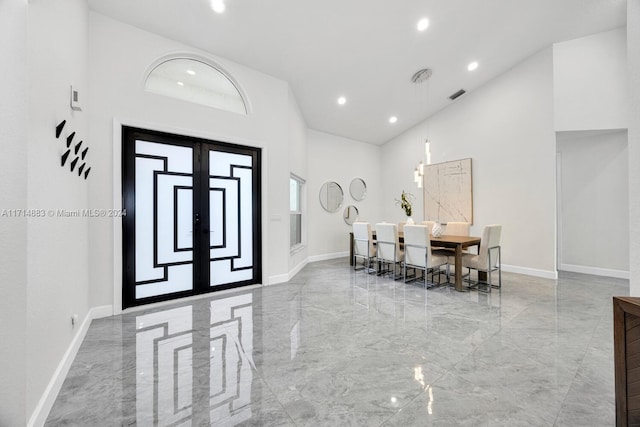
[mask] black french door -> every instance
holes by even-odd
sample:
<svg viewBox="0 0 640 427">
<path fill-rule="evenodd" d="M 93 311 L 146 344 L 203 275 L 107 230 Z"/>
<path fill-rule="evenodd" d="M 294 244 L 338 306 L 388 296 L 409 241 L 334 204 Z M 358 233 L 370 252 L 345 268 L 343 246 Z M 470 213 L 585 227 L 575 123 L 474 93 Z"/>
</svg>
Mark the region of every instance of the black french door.
<svg viewBox="0 0 640 427">
<path fill-rule="evenodd" d="M 123 308 L 235 287 L 258 283 L 261 279 L 261 150 L 256 148 L 124 126 L 122 132 L 123 206 L 127 214 L 123 219 Z"/>
</svg>

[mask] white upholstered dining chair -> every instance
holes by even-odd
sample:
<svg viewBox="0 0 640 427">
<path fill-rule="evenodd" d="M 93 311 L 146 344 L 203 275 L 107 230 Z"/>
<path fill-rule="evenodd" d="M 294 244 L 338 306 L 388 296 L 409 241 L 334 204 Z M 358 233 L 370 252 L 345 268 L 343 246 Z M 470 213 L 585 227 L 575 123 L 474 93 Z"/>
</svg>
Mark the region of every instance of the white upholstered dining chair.
<svg viewBox="0 0 640 427">
<path fill-rule="evenodd" d="M 363 258 L 363 268 L 369 272 L 376 271 L 371 267 L 374 262 L 376 255 L 376 247 L 373 242 L 371 224 L 367 222 L 354 222 L 352 226 L 354 239 L 353 262 L 354 270 L 357 270 L 357 258 Z"/>
<path fill-rule="evenodd" d="M 431 235 L 431 233 L 432 229 L 435 223 L 435 221 L 422 221 L 422 225 L 424 225 L 428 227 L 428 230 Z"/>
<path fill-rule="evenodd" d="M 469 236 L 470 230 L 470 224 L 467 222 L 447 222 L 444 234 L 447 235 L 465 236 Z"/>
<path fill-rule="evenodd" d="M 480 247 L 477 254 L 463 253 L 462 266 L 470 270 L 473 269 L 487 274 L 487 280 L 488 290 L 490 291 L 492 287 L 501 287 L 501 249 L 500 245 L 501 229 L 501 225 L 494 224 L 485 226 L 481 240 Z M 493 285 L 491 272 L 498 270 L 498 285 Z M 474 284 L 479 284 L 480 280 Z M 471 284 L 470 275 L 469 280 Z"/>
<path fill-rule="evenodd" d="M 396 224 L 388 223 L 378 223 L 374 226 L 376 230 L 377 260 L 380 266 L 380 274 L 387 272 L 392 272 L 394 279 L 400 278 L 396 273 L 396 267 L 401 264 L 404 259 L 404 252 L 400 246 L 398 233 Z M 385 266 L 389 266 L 389 270 L 384 271 Z"/>
<path fill-rule="evenodd" d="M 439 255 L 433 253 L 431 248 L 430 237 L 430 228 L 426 225 L 407 225 L 404 229 L 404 246 L 405 254 L 403 272 L 404 281 L 406 284 L 407 278 L 407 268 L 412 268 L 424 271 L 425 288 L 428 285 L 427 276 L 430 271 L 433 274 L 436 270 L 440 273 L 440 267 L 447 264 L 447 256 Z"/>
<path fill-rule="evenodd" d="M 467 222 L 451 222 L 446 223 L 444 234 L 446 235 L 461 236 L 470 236 L 470 224 Z M 452 268 L 455 268 L 453 263 L 454 261 L 454 257 L 455 249 L 451 248 L 436 248 L 433 253 L 440 255 L 449 256 L 450 260 L 447 266 L 447 279 L 449 279 L 452 273 Z M 466 249 L 462 249 L 463 253 L 467 253 L 469 251 Z"/>
</svg>

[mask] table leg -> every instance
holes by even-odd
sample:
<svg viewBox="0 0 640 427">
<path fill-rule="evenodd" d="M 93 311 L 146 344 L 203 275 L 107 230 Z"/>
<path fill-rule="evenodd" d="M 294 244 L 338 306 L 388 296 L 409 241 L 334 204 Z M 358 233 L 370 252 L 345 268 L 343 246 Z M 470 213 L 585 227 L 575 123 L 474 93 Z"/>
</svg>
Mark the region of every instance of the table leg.
<svg viewBox="0 0 640 427">
<path fill-rule="evenodd" d="M 354 237 L 353 233 L 350 233 L 350 251 L 349 260 L 350 266 L 353 266 L 354 264 L 354 257 L 353 259 L 354 251 Z"/>
<path fill-rule="evenodd" d="M 456 245 L 455 250 L 455 287 L 456 291 L 463 292 L 462 279 L 462 264 L 461 260 L 462 256 L 462 249 L 461 245 Z"/>
</svg>

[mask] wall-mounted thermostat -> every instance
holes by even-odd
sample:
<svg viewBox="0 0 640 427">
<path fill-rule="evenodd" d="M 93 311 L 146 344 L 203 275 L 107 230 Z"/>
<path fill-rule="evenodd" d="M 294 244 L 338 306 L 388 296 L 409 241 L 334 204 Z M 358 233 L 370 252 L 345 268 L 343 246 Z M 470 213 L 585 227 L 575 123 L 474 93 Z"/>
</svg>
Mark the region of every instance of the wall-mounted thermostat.
<svg viewBox="0 0 640 427">
<path fill-rule="evenodd" d="M 72 86 L 70 86 L 70 105 L 72 110 L 77 111 L 82 111 L 79 100 L 79 92 Z"/>
</svg>

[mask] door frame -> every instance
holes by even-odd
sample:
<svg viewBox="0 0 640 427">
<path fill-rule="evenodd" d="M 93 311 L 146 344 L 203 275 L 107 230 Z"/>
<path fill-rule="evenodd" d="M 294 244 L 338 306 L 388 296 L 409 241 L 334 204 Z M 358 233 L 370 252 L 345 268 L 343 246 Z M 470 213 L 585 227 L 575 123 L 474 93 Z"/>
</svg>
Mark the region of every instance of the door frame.
<svg viewBox="0 0 640 427">
<path fill-rule="evenodd" d="M 123 208 L 122 175 L 122 126 L 135 127 L 160 132 L 182 135 L 188 137 L 227 142 L 233 144 L 262 149 L 261 158 L 260 188 L 263 195 L 267 194 L 269 170 L 269 148 L 264 142 L 222 133 L 182 128 L 159 123 L 127 118 L 114 117 L 112 124 L 112 147 L 113 173 L 112 177 L 113 209 L 120 212 Z M 175 303 L 177 300 L 168 300 L 122 309 L 123 299 L 123 239 L 122 218 L 112 218 L 112 231 L 113 241 L 112 254 L 113 258 L 112 285 L 113 305 L 99 307 L 107 311 L 111 311 L 114 316 L 125 312 L 138 311 Z M 260 237 L 261 263 L 261 280 L 258 284 L 245 286 L 245 290 L 255 286 L 262 286 L 268 283 L 269 271 L 269 255 L 268 251 L 269 243 L 267 229 L 268 221 L 265 213 L 269 211 L 268 197 L 262 196 L 261 201 Z M 181 299 L 186 301 L 199 298 L 206 298 L 210 293 L 199 294 Z"/>
<path fill-rule="evenodd" d="M 557 138 L 556 141 L 556 167 L 555 171 L 556 181 L 556 272 L 562 270 L 563 262 L 563 206 L 562 175 L 563 171 L 562 152 L 557 150 Z"/>
<path fill-rule="evenodd" d="M 195 220 L 193 227 L 192 258 L 189 263 L 192 267 L 192 284 L 191 289 L 158 294 L 142 298 L 136 298 L 136 246 L 136 221 L 133 215 L 123 216 L 123 262 L 130 267 L 123 270 L 123 284 L 127 283 L 127 287 L 123 287 L 123 309 L 161 301 L 172 300 L 232 288 L 256 284 L 260 279 L 262 267 L 261 256 L 261 188 L 260 184 L 261 156 L 261 149 L 226 142 L 157 131 L 143 128 L 122 126 L 122 154 L 123 180 L 123 193 L 127 186 L 127 195 L 123 194 L 123 203 L 126 209 L 135 212 L 136 186 L 135 188 L 137 158 L 135 141 L 144 140 L 167 146 L 191 148 L 191 159 L 192 165 L 191 182 L 194 218 L 201 217 L 201 221 Z M 211 184 L 212 177 L 209 161 L 211 152 L 230 153 L 252 157 L 251 187 L 255 192 L 251 198 L 251 233 L 253 237 L 250 254 L 252 260 L 250 269 L 251 278 L 211 286 L 211 261 L 209 235 Z M 154 225 L 159 220 L 154 197 Z M 174 199 L 174 228 L 177 220 L 176 201 Z M 154 248 L 157 244 L 157 229 L 153 235 Z M 243 228 L 238 228 L 238 240 L 241 231 L 248 232 Z M 164 274 L 166 282 L 168 275 L 166 265 Z M 176 250 L 176 241 L 173 241 L 174 253 Z M 237 248 L 242 251 L 239 239 Z M 238 210 L 238 221 L 240 224 L 240 210 Z M 173 229 L 174 239 L 178 236 Z M 207 237 L 201 233 L 201 226 Z M 233 259 L 231 265 L 233 271 Z"/>
</svg>

